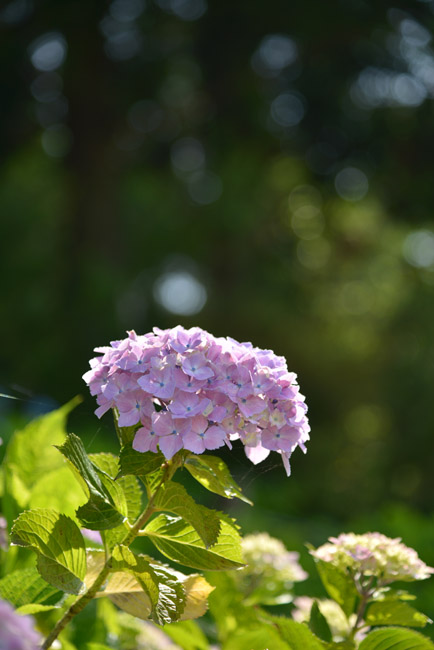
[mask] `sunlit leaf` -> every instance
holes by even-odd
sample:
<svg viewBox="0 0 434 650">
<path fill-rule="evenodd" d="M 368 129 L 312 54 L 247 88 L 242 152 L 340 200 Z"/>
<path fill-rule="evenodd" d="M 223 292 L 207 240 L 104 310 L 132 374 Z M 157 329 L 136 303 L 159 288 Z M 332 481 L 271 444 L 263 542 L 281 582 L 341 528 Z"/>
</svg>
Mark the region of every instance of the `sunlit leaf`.
<svg viewBox="0 0 434 650">
<path fill-rule="evenodd" d="M 207 549 L 197 532 L 193 527 L 180 517 L 174 517 L 162 514 L 149 522 L 145 529 L 146 533 L 161 553 L 170 559 L 190 567 L 205 570 L 220 570 L 236 568 L 243 566 L 241 550 L 241 539 L 236 526 L 229 518 L 222 519 L 220 532 L 217 541 L 211 548 Z"/>
<path fill-rule="evenodd" d="M 143 555 L 137 555 L 124 546 L 117 546 L 113 551 L 112 567 L 114 572 L 119 571 L 125 571 L 132 574 L 147 595 L 151 603 L 151 618 L 156 622 L 162 624 L 179 620 L 185 608 L 185 592 L 182 583 L 174 573 L 167 567 Z"/>
<path fill-rule="evenodd" d="M 181 484 L 172 481 L 162 486 L 155 501 L 155 505 L 158 510 L 168 511 L 180 516 L 195 529 L 207 548 L 213 545 L 217 540 L 220 529 L 220 518 L 217 512 L 197 504 Z"/>
<path fill-rule="evenodd" d="M 372 626 L 385 625 L 395 625 L 413 627 L 423 627 L 431 621 L 426 615 L 418 611 L 407 603 L 399 600 L 387 598 L 383 600 L 374 602 L 369 605 L 364 619 L 366 623 Z"/>
<path fill-rule="evenodd" d="M 434 650 L 434 645 L 432 641 L 418 632 L 404 628 L 387 627 L 382 629 L 375 630 L 369 633 L 364 640 L 360 643 L 359 650 Z"/>
<path fill-rule="evenodd" d="M 329 563 L 316 559 L 315 564 L 322 582 L 329 596 L 339 604 L 347 617 L 354 612 L 355 605 L 358 598 L 357 592 L 351 577 L 338 569 Z"/>
<path fill-rule="evenodd" d="M 140 476 L 144 476 L 157 470 L 165 461 L 163 454 L 150 452 L 139 452 L 133 449 L 131 444 L 128 444 L 121 448 L 120 457 L 120 476 L 133 475 Z"/>
<path fill-rule="evenodd" d="M 35 567 L 32 567 L 11 572 L 0 580 L 0 597 L 11 602 L 16 608 L 31 604 L 42 604 L 48 606 L 55 606 L 64 595 L 63 592 L 49 584 L 42 578 Z"/>
<path fill-rule="evenodd" d="M 224 461 L 216 456 L 204 455 L 192 455 L 187 458 L 185 462 L 185 467 L 198 482 L 210 491 L 230 499 L 237 498 L 253 506 L 251 501 L 243 495 L 241 488 L 237 485 Z"/>
<path fill-rule="evenodd" d="M 89 499 L 87 503 L 77 509 L 77 515 L 85 527 L 94 530 L 103 530 L 119 526 L 124 520 L 127 515 L 127 507 L 125 497 L 122 490 L 110 476 L 95 466 L 90 460 L 86 453 L 81 439 L 73 434 L 69 434 L 64 444 L 58 447 L 59 451 L 66 457 L 75 471 L 85 492 Z"/>
<path fill-rule="evenodd" d="M 82 588 L 86 570 L 86 562 L 85 543 L 77 524 L 68 517 L 48 509 L 36 509 L 22 513 L 14 523 L 11 533 L 11 542 L 21 546 L 32 548 L 37 554 L 37 568 L 42 577 L 50 584 L 68 593 L 78 594 Z"/>
<path fill-rule="evenodd" d="M 323 644 L 319 638 L 310 630 L 306 624 L 297 622 L 288 618 L 272 616 L 271 620 L 278 629 L 282 637 L 289 645 L 292 650 L 323 650 Z"/>
</svg>

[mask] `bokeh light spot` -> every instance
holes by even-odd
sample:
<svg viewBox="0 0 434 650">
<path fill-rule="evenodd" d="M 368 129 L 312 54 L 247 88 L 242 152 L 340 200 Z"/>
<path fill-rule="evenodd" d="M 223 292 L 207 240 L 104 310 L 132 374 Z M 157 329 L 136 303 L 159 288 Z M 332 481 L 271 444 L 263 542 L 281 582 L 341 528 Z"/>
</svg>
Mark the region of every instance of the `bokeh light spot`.
<svg viewBox="0 0 434 650">
<path fill-rule="evenodd" d="M 168 311 L 176 314 L 188 316 L 198 313 L 205 305 L 207 298 L 207 293 L 203 284 L 190 272 L 181 270 L 168 272 L 162 275 L 156 282 L 154 286 L 154 296 L 156 301 L 160 304 Z"/>
<path fill-rule="evenodd" d="M 404 257 L 408 263 L 415 267 L 422 268 L 426 268 L 434 266 L 434 233 L 429 230 L 419 230 L 408 235 L 405 240 L 403 246 L 403 253 Z"/>
<path fill-rule="evenodd" d="M 368 177 L 360 169 L 353 167 L 346 167 L 337 174 L 335 178 L 335 188 L 340 197 L 348 201 L 359 201 L 367 194 L 369 187 Z"/>
<path fill-rule="evenodd" d="M 303 119 L 305 111 L 303 103 L 300 97 L 293 93 L 282 93 L 273 100 L 270 110 L 271 116 L 278 125 L 284 127 L 290 127 L 295 126 Z"/>
<path fill-rule="evenodd" d="M 30 45 L 29 50 L 30 58 L 33 65 L 36 69 L 42 72 L 49 72 L 55 70 L 60 67 L 66 58 L 67 50 L 67 46 L 66 41 L 62 34 L 55 32 L 51 32 L 45 34 L 37 39 Z"/>
</svg>

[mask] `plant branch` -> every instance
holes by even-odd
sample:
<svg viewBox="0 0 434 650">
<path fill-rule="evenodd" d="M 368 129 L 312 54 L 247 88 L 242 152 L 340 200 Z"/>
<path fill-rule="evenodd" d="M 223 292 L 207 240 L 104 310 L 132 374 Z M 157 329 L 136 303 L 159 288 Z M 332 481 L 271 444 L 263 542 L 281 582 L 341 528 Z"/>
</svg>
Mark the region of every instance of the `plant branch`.
<svg viewBox="0 0 434 650">
<path fill-rule="evenodd" d="M 42 645 L 40 650 L 48 650 L 61 632 L 72 619 L 84 609 L 89 602 L 93 599 L 104 583 L 111 571 L 112 565 L 112 554 L 106 556 L 106 561 L 91 587 L 72 604 L 55 626 Z M 153 492 L 147 506 L 143 512 L 132 526 L 123 540 L 120 545 L 129 546 L 140 533 L 140 531 L 153 514 L 155 510 L 154 504 L 159 491 L 165 482 L 171 479 L 179 465 L 176 463 L 167 462 L 165 465 L 162 478 Z"/>
</svg>

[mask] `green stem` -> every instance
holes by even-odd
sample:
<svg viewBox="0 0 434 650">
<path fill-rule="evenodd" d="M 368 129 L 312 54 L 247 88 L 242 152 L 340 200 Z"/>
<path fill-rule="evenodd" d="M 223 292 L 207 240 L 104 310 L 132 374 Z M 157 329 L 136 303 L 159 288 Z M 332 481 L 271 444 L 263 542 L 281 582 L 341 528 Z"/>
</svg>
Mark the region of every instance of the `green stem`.
<svg viewBox="0 0 434 650">
<path fill-rule="evenodd" d="M 112 555 L 108 555 L 106 562 L 90 588 L 72 604 L 55 626 L 42 645 L 40 650 L 48 650 L 61 632 L 70 621 L 85 608 L 88 603 L 93 599 L 104 583 L 111 571 Z M 133 525 L 121 543 L 120 545 L 129 546 L 138 535 L 140 530 L 150 518 L 155 511 L 154 503 L 158 493 L 164 483 L 172 478 L 178 466 L 177 464 L 166 463 L 165 471 L 161 480 L 152 494 L 146 508 Z"/>
</svg>

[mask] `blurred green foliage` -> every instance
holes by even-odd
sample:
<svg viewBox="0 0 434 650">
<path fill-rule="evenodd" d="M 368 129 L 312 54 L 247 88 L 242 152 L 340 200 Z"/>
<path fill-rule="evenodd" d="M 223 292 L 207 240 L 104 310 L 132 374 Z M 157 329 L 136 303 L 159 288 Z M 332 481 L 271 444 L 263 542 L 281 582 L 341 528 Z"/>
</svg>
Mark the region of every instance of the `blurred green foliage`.
<svg viewBox="0 0 434 650">
<path fill-rule="evenodd" d="M 86 390 L 80 379 L 95 346 L 123 336 L 126 329 L 198 325 L 217 335 L 230 335 L 284 355 L 306 394 L 313 433 L 306 457 L 294 455 L 290 480 L 271 460 L 254 469 L 242 455 L 231 455 L 237 477 L 256 505 L 251 521 L 247 506 L 235 506 L 246 532 L 263 528 L 297 546 L 306 539 L 318 544 L 344 526 L 402 536 L 431 565 L 432 497 L 434 338 L 432 334 L 434 278 L 433 175 L 434 14 L 432 1 L 396 2 L 338 1 L 334 3 L 272 0 L 266 3 L 193 0 L 126 0 L 98 3 L 73 0 L 9 0 L 0 10 L 1 131 L 0 210 L 2 217 L 0 259 L 3 266 L 1 391 L 23 401 L 2 400 L 2 437 L 7 439 L 13 423 Z M 97 423 L 88 396 L 71 419 L 74 431 L 87 435 L 89 449 L 110 449 L 117 441 L 109 418 Z"/>
</svg>

